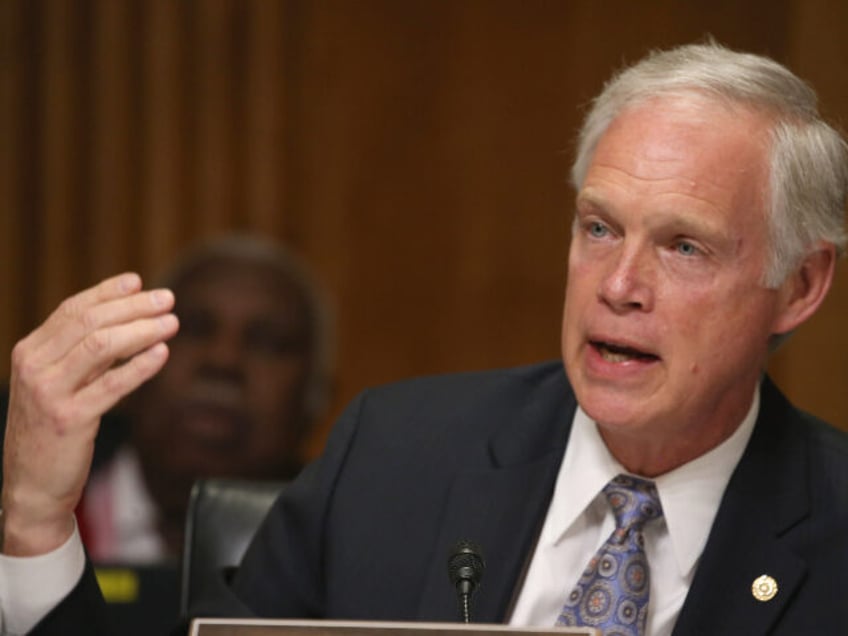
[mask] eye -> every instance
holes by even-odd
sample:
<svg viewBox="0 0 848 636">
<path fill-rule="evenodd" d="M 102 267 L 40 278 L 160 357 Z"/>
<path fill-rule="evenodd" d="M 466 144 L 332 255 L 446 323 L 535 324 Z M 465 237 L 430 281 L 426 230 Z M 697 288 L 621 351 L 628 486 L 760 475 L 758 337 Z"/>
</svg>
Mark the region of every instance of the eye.
<svg viewBox="0 0 848 636">
<path fill-rule="evenodd" d="M 245 346 L 252 352 L 263 356 L 276 357 L 283 357 L 294 354 L 299 354 L 306 350 L 306 338 L 290 328 L 285 328 L 277 324 L 263 321 L 258 321 L 247 326 L 244 333 Z"/>
<path fill-rule="evenodd" d="M 180 328 L 176 337 L 181 340 L 194 340 L 207 341 L 212 338 L 217 328 L 214 317 L 207 311 L 190 308 L 183 310 L 181 308 L 178 314 L 180 319 Z"/>
<path fill-rule="evenodd" d="M 595 221 L 589 223 L 588 228 L 589 233 L 592 237 L 597 238 L 602 238 L 608 235 L 608 230 L 606 226 L 599 222 Z"/>
<path fill-rule="evenodd" d="M 695 256 L 701 251 L 691 243 L 686 241 L 679 241 L 675 246 L 676 251 L 683 256 L 690 257 Z"/>
</svg>

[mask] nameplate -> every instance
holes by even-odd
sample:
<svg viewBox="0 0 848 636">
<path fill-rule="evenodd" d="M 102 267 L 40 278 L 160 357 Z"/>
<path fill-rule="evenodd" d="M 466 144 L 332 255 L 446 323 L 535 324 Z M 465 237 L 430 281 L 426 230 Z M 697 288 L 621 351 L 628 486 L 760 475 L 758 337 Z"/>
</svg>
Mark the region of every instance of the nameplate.
<svg viewBox="0 0 848 636">
<path fill-rule="evenodd" d="M 190 636 L 465 636 L 496 633 L 506 636 L 538 636 L 543 635 L 600 636 L 599 632 L 590 628 L 581 628 L 558 627 L 554 629 L 544 628 L 514 627 L 503 625 L 476 623 L 372 622 L 362 621 L 232 619 L 199 618 L 192 621 Z"/>
</svg>

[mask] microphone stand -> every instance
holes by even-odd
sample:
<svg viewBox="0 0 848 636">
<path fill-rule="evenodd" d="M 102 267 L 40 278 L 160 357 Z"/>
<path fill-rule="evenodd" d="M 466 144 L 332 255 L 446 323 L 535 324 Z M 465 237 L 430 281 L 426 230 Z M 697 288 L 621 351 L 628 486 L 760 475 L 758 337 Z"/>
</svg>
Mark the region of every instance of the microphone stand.
<svg viewBox="0 0 848 636">
<path fill-rule="evenodd" d="M 458 598 L 460 620 L 465 623 L 471 623 L 471 605 L 470 601 L 472 594 L 481 580 L 485 564 L 479 547 L 469 541 L 460 541 L 454 547 L 448 560 L 448 571 L 450 579 L 455 586 Z"/>
</svg>

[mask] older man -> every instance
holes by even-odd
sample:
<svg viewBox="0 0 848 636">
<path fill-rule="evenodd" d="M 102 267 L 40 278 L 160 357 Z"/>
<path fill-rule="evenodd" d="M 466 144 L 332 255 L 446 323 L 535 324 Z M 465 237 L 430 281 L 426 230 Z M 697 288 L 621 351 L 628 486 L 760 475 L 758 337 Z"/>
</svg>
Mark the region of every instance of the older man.
<svg viewBox="0 0 848 636">
<path fill-rule="evenodd" d="M 131 426 L 128 438 L 108 462 L 90 475 L 78 515 L 88 553 L 96 563 L 152 563 L 176 558 L 181 547 L 189 493 L 195 480 L 215 476 L 248 479 L 291 479 L 301 469 L 301 446 L 313 423 L 324 413 L 330 381 L 330 337 L 327 308 L 310 272 L 289 250 L 266 239 L 248 235 L 223 235 L 191 246 L 159 279 L 175 293 L 181 329 L 170 345 L 169 362 L 160 373 L 133 393 L 120 410 Z"/>
<path fill-rule="evenodd" d="M 848 624 L 842 593 L 848 583 L 848 443 L 844 435 L 792 407 L 763 374 L 770 349 L 817 310 L 830 287 L 836 256 L 845 243 L 842 218 L 848 184 L 845 142 L 817 115 L 814 94 L 790 72 L 770 60 L 705 44 L 654 54 L 612 79 L 596 102 L 584 126 L 573 177 L 578 191 L 564 313 L 562 362 L 488 373 L 419 379 L 363 393 L 342 416 L 323 454 L 278 501 L 245 558 L 220 612 L 278 616 L 427 620 L 454 619 L 456 599 L 443 562 L 454 541 L 470 537 L 487 551 L 487 570 L 474 607 L 478 620 L 523 625 L 590 625 L 607 634 L 774 634 L 835 633 Z M 169 314 L 172 298 L 167 292 L 141 292 L 137 277 L 113 279 L 72 299 L 16 348 L 4 498 L 5 554 L 21 557 L 0 562 L 0 577 L 46 569 L 62 580 L 34 612 L 0 589 L 7 625 L 31 626 L 55 606 L 35 633 L 49 633 L 98 614 L 97 600 L 70 514 L 84 482 L 90 444 L 100 411 L 162 366 L 176 324 Z M 113 360 L 134 355 L 128 364 L 112 369 Z"/>
</svg>

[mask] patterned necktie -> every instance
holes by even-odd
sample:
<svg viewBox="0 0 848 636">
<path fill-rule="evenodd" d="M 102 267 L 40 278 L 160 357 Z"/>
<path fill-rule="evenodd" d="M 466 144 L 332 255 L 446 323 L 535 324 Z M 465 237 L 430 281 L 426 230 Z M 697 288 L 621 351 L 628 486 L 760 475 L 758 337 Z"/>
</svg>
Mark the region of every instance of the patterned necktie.
<svg viewBox="0 0 848 636">
<path fill-rule="evenodd" d="M 656 488 L 653 482 L 626 475 L 618 475 L 603 490 L 613 510 L 617 527 L 590 561 L 577 584 L 567 599 L 556 624 L 560 626 L 587 626 L 596 628 L 605 636 L 644 636 L 650 586 L 649 569 L 644 549 L 643 528 L 646 522 L 663 516 Z"/>
</svg>

